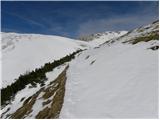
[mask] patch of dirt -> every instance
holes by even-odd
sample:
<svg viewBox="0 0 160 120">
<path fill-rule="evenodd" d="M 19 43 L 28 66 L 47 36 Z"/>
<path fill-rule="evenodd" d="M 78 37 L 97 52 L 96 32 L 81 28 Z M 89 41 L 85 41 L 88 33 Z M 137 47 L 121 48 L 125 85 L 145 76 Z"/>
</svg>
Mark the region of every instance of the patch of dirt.
<svg viewBox="0 0 160 120">
<path fill-rule="evenodd" d="M 25 100 L 22 106 L 23 107 L 21 107 L 17 110 L 16 111 L 16 112 L 12 114 L 10 118 L 17 119 L 24 118 L 24 116 L 29 114 L 32 110 L 32 106 L 33 106 L 36 100 L 36 99 L 43 89 L 40 90 L 32 96 Z"/>
<path fill-rule="evenodd" d="M 44 99 L 47 99 L 51 97 L 52 96 L 53 96 L 52 103 L 51 102 L 51 107 L 46 106 L 48 107 L 46 107 L 37 114 L 36 119 L 45 119 L 58 118 L 63 104 L 65 91 L 65 83 L 67 78 L 66 77 L 66 71 L 68 68 L 68 67 L 57 77 L 57 79 L 53 81 L 55 82 L 52 82 L 50 87 L 49 87 L 45 90 L 45 94 L 43 96 Z M 55 86 L 55 84 L 52 84 L 54 83 L 59 84 Z"/>
<path fill-rule="evenodd" d="M 65 92 L 65 83 L 67 78 L 66 77 L 66 72 L 69 66 L 67 66 L 64 70 L 54 81 L 50 82 L 50 84 L 44 88 L 44 87 L 42 88 L 37 92 L 33 95 L 29 97 L 23 102 L 23 100 L 22 99 L 23 104 L 22 107 L 21 107 L 12 114 L 11 114 L 9 118 L 17 119 L 21 119 L 28 115 L 32 112 L 32 108 L 40 94 L 41 93 L 43 93 L 42 97 L 40 98 L 44 100 L 42 103 L 43 106 L 47 105 L 47 107 L 43 108 L 38 113 L 36 116 L 36 119 L 45 119 L 58 118 L 63 104 Z M 51 104 L 49 107 L 48 104 Z"/>
</svg>

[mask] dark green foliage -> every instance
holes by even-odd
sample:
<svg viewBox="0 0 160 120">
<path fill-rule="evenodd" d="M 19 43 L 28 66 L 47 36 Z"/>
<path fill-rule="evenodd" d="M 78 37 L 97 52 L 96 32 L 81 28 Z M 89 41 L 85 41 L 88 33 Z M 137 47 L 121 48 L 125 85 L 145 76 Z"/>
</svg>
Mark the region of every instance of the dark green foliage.
<svg viewBox="0 0 160 120">
<path fill-rule="evenodd" d="M 158 33 L 153 33 L 147 36 L 145 36 L 139 37 L 133 40 L 132 44 L 136 44 L 143 41 L 143 42 L 147 42 L 153 40 L 159 40 L 159 37 Z"/>
<path fill-rule="evenodd" d="M 73 53 L 62 58 L 51 63 L 50 62 L 45 64 L 45 65 L 40 68 L 36 69 L 35 70 L 30 72 L 23 75 L 20 75 L 18 79 L 13 83 L 5 88 L 1 89 L 1 105 L 6 105 L 8 101 L 9 101 L 14 98 L 15 94 L 19 91 L 25 88 L 26 85 L 31 84 L 35 88 L 38 83 L 42 86 L 45 85 L 45 80 L 47 80 L 46 75 L 47 72 L 51 71 L 56 67 L 65 63 L 65 62 L 69 62 L 70 60 L 74 59 L 75 55 L 76 54 L 82 51 L 83 50 L 79 50 L 75 52 L 73 52 Z"/>
</svg>

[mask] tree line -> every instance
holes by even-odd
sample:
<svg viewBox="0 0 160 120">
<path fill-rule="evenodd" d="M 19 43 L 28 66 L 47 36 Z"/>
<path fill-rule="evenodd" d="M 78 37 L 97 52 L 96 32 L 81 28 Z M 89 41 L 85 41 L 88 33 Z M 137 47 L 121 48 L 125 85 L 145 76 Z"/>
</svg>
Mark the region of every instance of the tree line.
<svg viewBox="0 0 160 120">
<path fill-rule="evenodd" d="M 20 75 L 18 79 L 16 79 L 16 81 L 10 85 L 9 84 L 6 88 L 2 88 L 1 91 L 1 105 L 5 105 L 11 101 L 11 99 L 13 99 L 16 93 L 21 90 L 25 88 L 26 85 L 30 84 L 34 87 L 37 87 L 35 86 L 39 83 L 42 87 L 43 86 L 45 81 L 47 80 L 46 73 L 51 71 L 56 67 L 65 63 L 66 62 L 68 62 L 75 58 L 75 55 L 83 50 L 76 50 L 78 51 L 71 53 L 73 54 L 67 55 L 64 57 L 58 60 L 56 60 L 52 62 L 47 63 L 43 66 L 41 68 L 37 68 L 34 70 L 25 74 L 21 75 Z"/>
</svg>

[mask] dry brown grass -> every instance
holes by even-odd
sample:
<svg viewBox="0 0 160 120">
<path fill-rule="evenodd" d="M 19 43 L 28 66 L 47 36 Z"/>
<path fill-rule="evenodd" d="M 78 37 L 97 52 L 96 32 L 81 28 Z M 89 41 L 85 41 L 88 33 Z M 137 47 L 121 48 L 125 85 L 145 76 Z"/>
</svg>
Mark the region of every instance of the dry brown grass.
<svg viewBox="0 0 160 120">
<path fill-rule="evenodd" d="M 23 106 L 19 108 L 16 112 L 11 115 L 11 118 L 16 119 L 24 118 L 24 116 L 29 114 L 32 110 L 32 106 L 33 106 L 36 100 L 36 99 L 40 93 L 41 93 L 42 89 L 39 91 L 31 97 L 30 97 L 24 101 Z"/>
<path fill-rule="evenodd" d="M 58 118 L 62 107 L 64 98 L 65 90 L 65 83 L 67 78 L 66 77 L 66 72 L 68 68 L 68 65 L 63 72 L 53 81 L 45 88 L 41 88 L 37 93 L 32 96 L 31 96 L 24 101 L 22 107 L 21 107 L 14 113 L 10 116 L 10 118 L 19 119 L 25 118 L 28 114 L 32 112 L 32 108 L 37 99 L 37 98 L 42 91 L 44 93 L 42 97 L 41 98 L 45 101 L 41 104 L 43 104 L 43 106 L 48 105 L 50 102 L 51 104 L 51 106 L 49 108 L 48 106 L 46 107 L 37 114 L 36 117 L 38 119 L 44 119 Z M 51 99 L 49 98 L 54 97 Z"/>
<path fill-rule="evenodd" d="M 36 117 L 38 119 L 45 119 L 58 118 L 59 116 L 59 114 L 61 110 L 63 103 L 65 91 L 66 73 L 66 71 L 68 67 L 57 77 L 57 78 L 54 83 L 58 84 L 55 88 L 54 85 L 53 85 L 48 88 L 47 88 L 46 92 L 43 96 L 44 99 L 46 99 L 54 95 L 53 99 L 52 100 L 51 107 L 49 108 L 48 106 L 39 112 Z"/>
</svg>

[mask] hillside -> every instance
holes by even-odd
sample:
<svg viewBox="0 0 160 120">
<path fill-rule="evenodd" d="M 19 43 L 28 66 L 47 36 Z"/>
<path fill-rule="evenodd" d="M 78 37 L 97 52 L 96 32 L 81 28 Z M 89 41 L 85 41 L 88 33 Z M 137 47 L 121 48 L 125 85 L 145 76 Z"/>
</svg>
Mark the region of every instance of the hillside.
<svg viewBox="0 0 160 120">
<path fill-rule="evenodd" d="M 111 31 L 107 31 L 103 33 L 99 33 L 83 36 L 79 37 L 80 40 L 89 42 L 89 44 L 96 47 L 100 44 L 102 44 L 107 41 L 112 39 L 116 39 L 121 36 L 125 35 L 127 32 L 128 31 L 117 31 L 119 32 Z"/>
<path fill-rule="evenodd" d="M 23 55 L 28 56 L 27 58 L 31 60 L 36 59 L 36 63 L 41 60 L 41 64 L 36 65 L 33 62 L 30 69 L 34 69 L 41 65 L 43 67 L 34 71 L 33 75 L 39 75 L 37 71 L 43 71 L 46 80 L 40 79 L 36 76 L 37 82 L 33 84 L 29 83 L 26 84 L 24 89 L 19 90 L 14 96 L 10 96 L 10 99 L 3 105 L 1 118 L 35 118 L 40 119 L 47 118 L 45 119 L 56 118 L 158 118 L 158 52 L 159 46 L 158 42 L 159 38 L 159 22 L 157 21 L 133 30 L 127 33 L 125 32 L 118 36 L 110 37 L 105 34 L 88 42 L 73 40 L 56 36 L 31 36 L 31 40 L 29 35 L 25 35 L 21 38 L 14 37 L 10 39 L 11 35 L 7 36 L 8 32 L 3 39 L 2 43 L 4 58 L 3 57 L 5 63 L 5 56 L 11 61 L 15 59 L 17 62 L 14 67 L 16 68 L 11 72 L 11 74 L 14 70 L 22 68 L 17 68 L 18 60 L 21 60 L 22 63 L 26 63 L 24 70 L 19 70 L 16 75 L 21 74 L 29 69 L 29 60 L 25 59 L 20 59 Z M 7 47 L 4 47 L 7 40 L 12 42 L 7 44 Z M 12 83 L 8 79 L 4 85 Z M 3 76 L 10 75 L 7 73 L 3 73 Z M 32 72 L 23 77 L 32 75 Z M 22 53 L 15 52 L 16 49 Z M 8 65 L 8 69 L 13 68 Z M 53 59 L 59 59 L 55 62 Z M 21 50 L 27 50 L 24 52 Z M 13 76 L 9 78 L 15 78 Z"/>
<path fill-rule="evenodd" d="M 41 35 L 33 34 L 27 34 L 7 33 L 2 33 L 2 57 L 3 55 L 2 64 L 2 68 L 3 66 L 2 72 L 3 78 L 2 86 L 3 88 L 10 84 L 22 74 L 24 74 L 35 69 L 35 68 L 39 68 L 46 63 L 59 59 L 69 54 L 74 52 L 79 49 L 85 49 L 89 47 L 86 42 L 78 41 L 79 40 L 76 41 L 72 39 L 56 36 Z"/>
<path fill-rule="evenodd" d="M 64 101 L 64 105 L 61 112 L 60 118 L 158 118 L 158 47 L 158 36 L 159 32 L 158 27 L 159 22 L 155 22 L 151 24 L 137 29 L 136 29 L 121 37 L 116 40 L 112 40 L 108 41 L 100 47 L 95 49 L 91 49 L 86 51 L 79 55 L 76 59 L 71 62 L 67 73 L 68 77 L 66 84 L 66 89 Z"/>
</svg>

